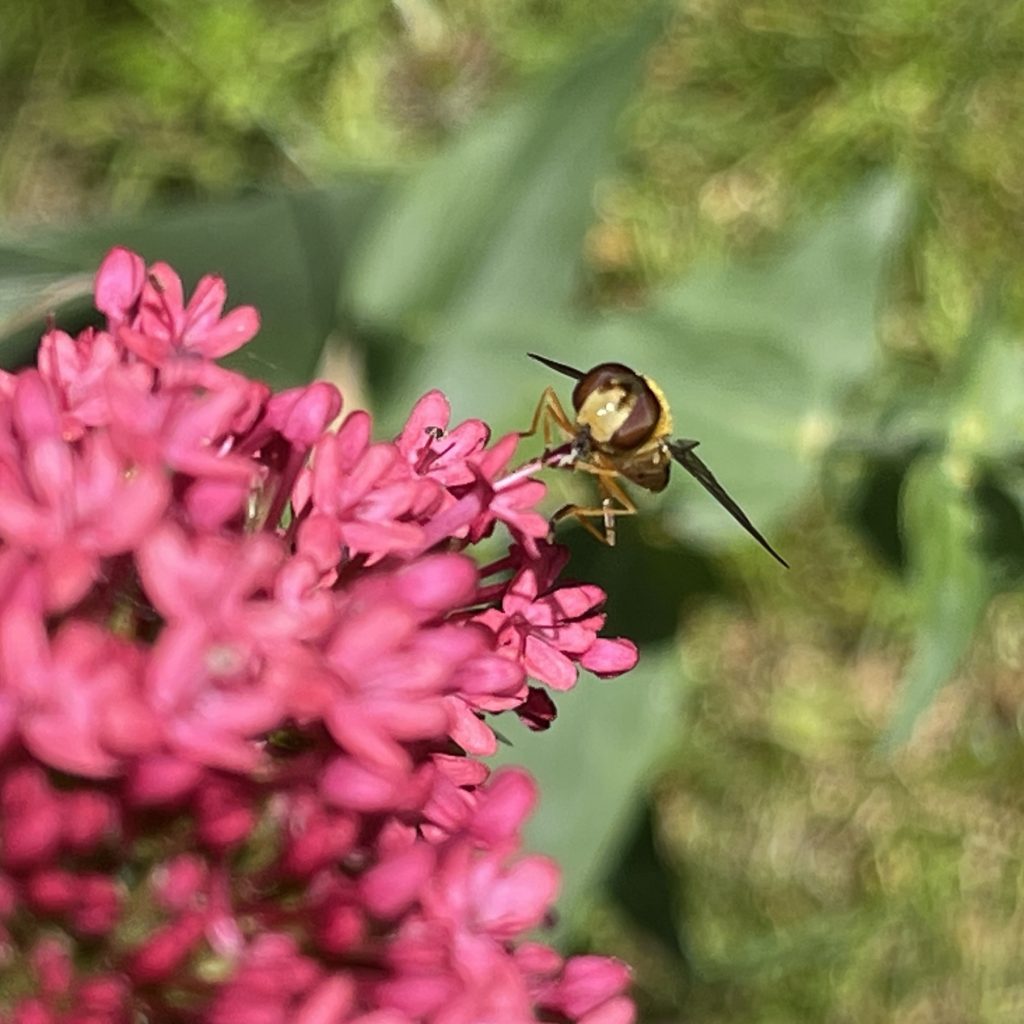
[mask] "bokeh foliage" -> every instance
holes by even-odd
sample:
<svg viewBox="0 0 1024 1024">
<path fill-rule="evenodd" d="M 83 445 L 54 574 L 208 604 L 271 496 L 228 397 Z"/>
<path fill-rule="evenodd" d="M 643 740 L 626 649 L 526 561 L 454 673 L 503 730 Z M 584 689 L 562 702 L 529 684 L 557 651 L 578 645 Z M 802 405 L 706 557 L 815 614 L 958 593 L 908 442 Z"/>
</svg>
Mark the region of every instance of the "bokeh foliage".
<svg viewBox="0 0 1024 1024">
<path fill-rule="evenodd" d="M 0 198 L 8 228 L 0 242 L 0 302 L 6 366 L 26 357 L 47 308 L 74 325 L 88 281 L 80 276 L 116 240 L 196 274 L 215 268 L 227 276 L 233 301 L 260 304 L 266 327 L 244 369 L 283 385 L 309 377 L 327 341 L 346 350 L 347 384 L 360 383 L 385 429 L 394 429 L 417 392 L 442 385 L 460 416 L 483 416 L 503 429 L 524 425 L 548 377 L 522 354 L 533 349 L 579 365 L 619 358 L 654 376 L 671 399 L 680 435 L 700 437 L 707 461 L 795 565 L 786 575 L 685 479 L 624 526 L 614 551 L 573 535 L 574 571 L 609 590 L 610 626 L 644 642 L 644 664 L 630 681 L 581 683 L 549 737 L 512 737 L 508 759 L 528 758 L 547 794 L 533 840 L 567 864 L 562 937 L 618 950 L 635 962 L 647 1020 L 1014 1021 L 1024 1003 L 1024 845 L 1020 794 L 1024 540 L 1021 509 L 1024 160 L 1024 7 L 1010 0 L 702 1 L 650 7 L 599 2 L 321 0 L 95 4 L 86 0 L 0 1 Z M 565 501 L 575 482 L 553 479 L 556 500 Z"/>
</svg>

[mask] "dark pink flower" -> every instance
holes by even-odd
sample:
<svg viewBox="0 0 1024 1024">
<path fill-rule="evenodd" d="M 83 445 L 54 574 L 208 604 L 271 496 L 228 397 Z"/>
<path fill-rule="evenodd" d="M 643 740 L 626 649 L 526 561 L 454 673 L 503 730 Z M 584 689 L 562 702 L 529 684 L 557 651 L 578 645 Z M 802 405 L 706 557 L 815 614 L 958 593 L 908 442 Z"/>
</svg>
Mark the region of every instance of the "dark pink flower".
<svg viewBox="0 0 1024 1024">
<path fill-rule="evenodd" d="M 412 554 L 423 548 L 422 520 L 441 504 L 443 489 L 434 481 L 414 475 L 394 444 L 369 444 L 369 417 L 359 411 L 348 416 L 337 433 L 324 435 L 314 448 L 311 473 L 299 491 L 303 520 L 297 537 L 299 550 L 309 553 L 320 567 L 329 568 L 341 561 L 343 553 L 366 555 L 370 564 L 389 554 Z M 309 494 L 309 508 L 304 508 L 303 496 Z"/>
<path fill-rule="evenodd" d="M 568 960 L 560 977 L 541 991 L 539 1000 L 542 1006 L 560 1013 L 568 1019 L 586 1024 L 631 1024 L 635 1019 L 635 1008 L 624 994 L 630 982 L 630 970 L 620 962 L 609 958 L 594 956 L 577 956 Z"/>
<path fill-rule="evenodd" d="M 156 263 L 150 268 L 140 296 L 137 314 L 130 321 L 130 326 L 119 326 L 118 335 L 130 350 L 149 363 L 160 366 L 175 354 L 200 355 L 208 359 L 216 359 L 236 350 L 252 338 L 259 329 L 259 316 L 252 306 L 241 306 L 222 317 L 227 289 L 222 278 L 212 275 L 203 276 L 186 306 L 181 279 L 166 263 Z M 126 280 L 122 293 L 110 304 L 119 312 L 128 293 Z"/>
<path fill-rule="evenodd" d="M 601 640 L 596 635 L 605 622 L 600 610 L 606 598 L 602 590 L 594 585 L 556 585 L 557 578 L 567 558 L 566 550 L 546 545 L 538 559 L 526 559 L 505 590 L 500 609 L 488 609 L 476 618 L 496 633 L 501 648 L 508 656 L 521 661 L 529 675 L 557 690 L 568 690 L 576 684 L 579 663 L 602 674 L 614 674 L 628 670 L 636 663 L 636 647 L 628 640 Z"/>
<path fill-rule="evenodd" d="M 62 770 L 89 777 L 114 776 L 124 759 L 154 750 L 162 743 L 163 727 L 137 687 L 142 664 L 136 649 L 89 622 L 67 619 L 51 643 L 47 641 L 41 620 L 27 611 L 8 611 L 0 623 L 3 666 L 20 705 L 19 728 L 26 746 L 39 760 Z"/>
<path fill-rule="evenodd" d="M 490 429 L 481 420 L 468 420 L 447 432 L 451 413 L 450 405 L 442 393 L 436 390 L 427 393 L 416 404 L 396 442 L 398 449 L 417 475 L 432 477 L 449 489 L 471 484 L 477 478 L 469 459 L 483 451 L 490 436 Z"/>
<path fill-rule="evenodd" d="M 88 328 L 74 338 L 62 331 L 54 329 L 47 332 L 41 340 L 37 356 L 38 371 L 55 396 L 60 415 L 60 434 L 66 441 L 78 440 L 89 428 L 106 426 L 110 420 L 109 398 L 106 384 L 107 376 L 114 367 L 121 367 L 124 350 L 109 333 Z M 126 374 L 133 375 L 142 387 L 147 386 L 151 373 L 145 366 L 122 369 Z"/>
<path fill-rule="evenodd" d="M 106 432 L 93 432 L 73 446 L 60 437 L 60 417 L 44 384 L 37 372 L 29 370 L 20 375 L 11 403 L 0 405 L 0 484 L 5 498 L 0 504 L 0 540 L 37 558 L 44 569 L 46 602 L 51 609 L 63 609 L 79 601 L 94 580 L 102 558 L 131 550 L 152 529 L 166 508 L 170 492 L 164 472 L 151 463 L 129 462 L 119 456 Z"/>
<path fill-rule="evenodd" d="M 50 785 L 43 770 L 35 765 L 23 765 L 6 772 L 0 784 L 0 860 L 5 870 L 19 871 L 50 866 L 59 849 L 61 833 L 60 803 L 57 794 Z"/>
<path fill-rule="evenodd" d="M 233 976 L 222 988 L 205 1018 L 209 1024 L 242 1024 L 247 1021 L 256 1024 L 292 1024 L 307 999 L 313 996 L 326 976 L 325 970 L 309 957 L 302 954 L 293 938 L 280 934 L 268 933 L 258 937 L 247 947 Z M 332 992 L 332 1008 L 342 1015 L 351 1003 L 351 984 L 343 984 L 341 992 Z"/>
<path fill-rule="evenodd" d="M 497 521 L 504 522 L 518 541 L 533 555 L 536 551 L 536 541 L 547 537 L 551 527 L 546 519 L 535 510 L 547 491 L 543 483 L 531 477 L 517 477 L 515 473 L 499 479 L 515 452 L 520 436 L 514 433 L 505 436 L 492 447 L 473 460 L 481 481 L 486 482 L 488 498 L 485 511 L 473 524 L 469 537 L 474 541 L 488 535 Z"/>
<path fill-rule="evenodd" d="M 163 720 L 168 744 L 200 763 L 239 770 L 251 769 L 261 758 L 261 747 L 253 741 L 292 713 L 313 714 L 329 698 L 330 674 L 301 642 L 324 631 L 330 607 L 312 594 L 292 591 L 280 544 L 267 534 L 232 539 L 210 536 L 190 540 L 181 531 L 166 525 L 149 539 L 138 554 L 140 574 L 148 595 L 167 623 L 153 649 L 146 671 L 146 698 Z"/>
<path fill-rule="evenodd" d="M 144 985 L 152 985 L 167 981 L 196 950 L 204 935 L 206 919 L 202 912 L 194 911 L 182 915 L 169 924 L 151 932 L 141 946 L 135 951 L 124 967 L 134 982 Z"/>
<path fill-rule="evenodd" d="M 332 385 L 316 384 L 278 394 L 212 361 L 250 338 L 259 321 L 248 306 L 224 315 L 225 283 L 206 276 L 188 301 L 173 270 L 115 248 L 96 275 L 96 304 L 108 326 L 71 336 L 50 328 L 40 346 L 37 369 L 0 375 L 0 880 L 0 946 L 26 950 L 0 970 L 0 1017 L 22 1024 L 128 1024 L 135 1017 L 211 1024 L 570 1024 L 628 1024 L 633 1013 L 622 965 L 595 957 L 564 959 L 523 935 L 549 921 L 559 876 L 553 861 L 519 854 L 521 831 L 538 795 L 532 778 L 516 769 L 491 772 L 478 757 L 495 751 L 494 716 L 511 710 L 537 729 L 556 715 L 548 693 L 526 685 L 526 671 L 557 689 L 572 686 L 579 666 L 614 675 L 636 661 L 629 641 L 601 638 L 603 592 L 560 580 L 566 553 L 544 540 L 550 528 L 535 507 L 545 488 L 534 477 L 544 458 L 509 470 L 519 437 L 490 442 L 487 424 L 471 419 L 450 429 L 451 409 L 439 391 L 423 395 L 394 442 L 374 443 L 368 414 L 352 413 L 334 430 L 342 399 Z M 516 545 L 483 570 L 471 556 L 473 545 L 503 523 Z"/>
</svg>

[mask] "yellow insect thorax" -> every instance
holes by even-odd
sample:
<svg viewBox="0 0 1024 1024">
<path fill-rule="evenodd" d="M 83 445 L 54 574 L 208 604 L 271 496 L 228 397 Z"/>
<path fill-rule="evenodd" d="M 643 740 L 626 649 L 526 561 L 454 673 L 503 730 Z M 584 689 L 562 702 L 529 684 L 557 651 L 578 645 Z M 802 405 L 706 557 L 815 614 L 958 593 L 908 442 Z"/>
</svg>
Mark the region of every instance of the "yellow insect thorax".
<svg viewBox="0 0 1024 1024">
<path fill-rule="evenodd" d="M 658 400 L 660 411 L 659 421 L 651 437 L 659 440 L 671 436 L 674 431 L 673 421 L 665 395 L 659 386 L 649 377 L 641 375 L 648 386 Z"/>
</svg>

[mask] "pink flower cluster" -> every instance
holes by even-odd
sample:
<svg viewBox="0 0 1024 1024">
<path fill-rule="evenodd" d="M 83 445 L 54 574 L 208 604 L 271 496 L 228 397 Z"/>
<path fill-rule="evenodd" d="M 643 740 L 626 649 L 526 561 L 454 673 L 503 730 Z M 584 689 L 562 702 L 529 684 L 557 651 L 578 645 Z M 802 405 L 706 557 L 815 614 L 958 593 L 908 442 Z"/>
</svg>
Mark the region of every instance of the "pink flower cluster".
<svg viewBox="0 0 1024 1024">
<path fill-rule="evenodd" d="M 225 283 L 206 276 L 187 302 L 175 271 L 115 248 L 100 267 L 94 294 L 107 326 L 72 336 L 53 328 L 42 338 L 36 367 L 0 377 L 0 1019 L 15 1024 L 125 1024 L 138 1019 L 216 1024 L 520 1024 L 531 1021 L 625 1024 L 633 1019 L 625 966 L 597 955 L 568 958 L 523 935 L 548 917 L 560 876 L 550 859 L 520 854 L 520 830 L 537 797 L 531 777 L 517 769 L 492 774 L 480 758 L 497 749 L 491 716 L 512 711 L 536 729 L 555 717 L 548 691 L 573 687 L 579 666 L 608 677 L 633 667 L 637 651 L 628 641 L 601 638 L 603 593 L 596 587 L 559 582 L 566 553 L 548 542 L 535 463 L 509 472 L 518 437 L 491 441 L 480 420 L 449 427 L 449 405 L 438 391 L 423 396 L 397 440 L 374 443 L 368 415 L 353 411 L 339 423 L 341 396 L 325 382 L 277 393 L 212 361 L 249 341 L 260 323 L 251 306 L 224 313 Z M 512 538 L 506 556 L 482 568 L 466 552 L 501 523 Z"/>
</svg>

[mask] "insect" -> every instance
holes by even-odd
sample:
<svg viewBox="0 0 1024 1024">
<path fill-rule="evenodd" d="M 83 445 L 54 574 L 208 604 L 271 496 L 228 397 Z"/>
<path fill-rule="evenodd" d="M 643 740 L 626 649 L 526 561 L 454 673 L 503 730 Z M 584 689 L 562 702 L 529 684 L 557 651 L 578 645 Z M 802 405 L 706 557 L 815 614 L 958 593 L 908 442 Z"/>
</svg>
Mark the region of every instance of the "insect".
<svg viewBox="0 0 1024 1024">
<path fill-rule="evenodd" d="M 555 514 L 555 521 L 571 516 L 602 542 L 615 545 L 615 517 L 636 514 L 637 508 L 618 481 L 621 477 L 647 490 L 660 493 L 667 486 L 672 462 L 677 462 L 699 482 L 779 563 L 788 568 L 788 564 L 772 547 L 694 451 L 700 442 L 687 439 L 672 439 L 673 423 L 665 396 L 653 380 L 619 363 L 603 363 L 585 372 L 540 355 L 529 353 L 530 357 L 576 381 L 571 398 L 576 419 L 570 419 L 552 387 L 546 387 L 525 437 L 534 434 L 542 423 L 546 450 L 551 447 L 553 427 L 567 438 L 564 455 L 548 464 L 577 469 L 595 475 L 603 500 L 599 507 L 567 505 Z M 603 519 L 604 535 L 592 524 L 592 518 Z"/>
</svg>

